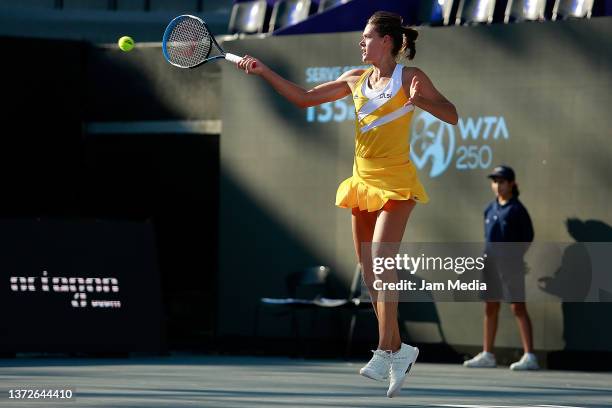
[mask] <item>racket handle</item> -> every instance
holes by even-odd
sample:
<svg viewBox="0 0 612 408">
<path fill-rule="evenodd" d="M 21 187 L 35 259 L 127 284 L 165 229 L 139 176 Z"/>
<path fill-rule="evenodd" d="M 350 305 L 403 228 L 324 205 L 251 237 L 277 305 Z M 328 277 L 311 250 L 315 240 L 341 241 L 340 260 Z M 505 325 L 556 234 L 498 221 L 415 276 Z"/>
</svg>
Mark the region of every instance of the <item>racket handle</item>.
<svg viewBox="0 0 612 408">
<path fill-rule="evenodd" d="M 235 63 L 239 63 L 242 59 L 243 58 L 239 56 L 234 54 L 228 53 L 225 54 L 225 59 L 231 62 Z"/>
<path fill-rule="evenodd" d="M 225 54 L 225 59 L 234 63 L 239 63 L 243 58 L 234 54 L 228 53 Z M 256 63 L 253 63 L 251 67 L 251 68 L 255 68 L 256 67 Z"/>
</svg>

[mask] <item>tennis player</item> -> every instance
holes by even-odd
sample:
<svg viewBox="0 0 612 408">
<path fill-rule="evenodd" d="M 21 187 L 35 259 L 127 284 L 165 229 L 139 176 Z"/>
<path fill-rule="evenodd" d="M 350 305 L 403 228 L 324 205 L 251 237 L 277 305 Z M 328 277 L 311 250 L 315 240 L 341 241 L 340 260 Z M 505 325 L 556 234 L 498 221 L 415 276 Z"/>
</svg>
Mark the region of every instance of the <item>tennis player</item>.
<svg viewBox="0 0 612 408">
<path fill-rule="evenodd" d="M 436 89 L 427 75 L 418 68 L 400 65 L 397 61 L 400 56 L 413 60 L 418 32 L 402 25 L 402 16 L 379 10 L 370 17 L 359 42 L 363 62 L 372 65 L 367 69 L 356 69 L 345 72 L 338 79 L 307 90 L 283 78 L 257 59 L 247 55 L 237 65 L 247 73 L 260 76 L 281 95 L 299 107 L 307 107 L 340 99 L 352 94 L 356 112 L 355 156 L 352 176 L 342 182 L 337 191 L 336 206 L 351 209 L 353 238 L 357 257 L 362 266 L 365 282 L 370 292 L 378 322 L 379 342 L 371 360 L 359 371 L 363 376 L 380 381 L 390 379 L 387 397 L 395 397 L 400 391 L 403 383 L 418 354 L 418 349 L 401 342 L 397 316 L 397 300 L 380 300 L 373 287 L 374 277 L 371 257 L 388 256 L 389 245 L 397 249 L 403 237 L 408 218 L 417 203 L 427 203 L 429 198 L 417 176 L 415 167 L 409 158 L 410 148 L 409 134 L 411 121 L 415 107 L 425 110 L 445 122 L 456 125 L 458 117 L 455 107 Z M 362 244 L 385 243 L 385 246 L 373 246 L 373 250 L 362 253 Z"/>
</svg>

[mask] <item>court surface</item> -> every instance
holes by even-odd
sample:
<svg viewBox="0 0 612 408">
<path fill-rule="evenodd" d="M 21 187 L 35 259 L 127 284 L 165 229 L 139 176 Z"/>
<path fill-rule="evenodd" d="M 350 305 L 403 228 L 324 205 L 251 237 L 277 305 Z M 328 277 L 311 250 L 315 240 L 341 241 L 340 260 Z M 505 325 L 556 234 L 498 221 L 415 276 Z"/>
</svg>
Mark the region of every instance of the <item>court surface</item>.
<svg viewBox="0 0 612 408">
<path fill-rule="evenodd" d="M 506 407 L 612 407 L 612 373 L 594 373 L 565 371 L 511 372 L 507 367 L 491 369 L 467 369 L 459 365 L 416 363 L 400 397 L 390 399 L 386 398 L 386 384 L 366 379 L 357 374 L 362 361 L 309 360 L 282 358 L 174 355 L 176 356 L 117 359 L 53 359 L 45 358 L 27 359 L 21 358 L 0 360 L 0 406 L 21 407 L 65 406 L 70 407 L 295 407 Z M 73 389 L 74 400 L 58 402 L 8 399 L 8 389 Z"/>
</svg>

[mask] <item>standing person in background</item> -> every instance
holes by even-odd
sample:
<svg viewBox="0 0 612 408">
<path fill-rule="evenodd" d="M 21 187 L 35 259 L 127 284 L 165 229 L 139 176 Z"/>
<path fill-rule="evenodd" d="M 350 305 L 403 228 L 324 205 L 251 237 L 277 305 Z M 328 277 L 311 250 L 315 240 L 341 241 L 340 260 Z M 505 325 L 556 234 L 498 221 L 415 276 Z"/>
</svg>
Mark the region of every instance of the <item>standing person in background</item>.
<svg viewBox="0 0 612 408">
<path fill-rule="evenodd" d="M 510 370 L 531 370 L 540 369 L 533 349 L 533 339 L 531 322 L 525 303 L 525 265 L 523 257 L 530 244 L 519 244 L 532 242 L 534 235 L 531 219 L 526 209 L 518 199 L 519 193 L 513 169 L 508 166 L 502 165 L 496 167 L 492 173 L 488 175 L 495 198 L 487 207 L 484 213 L 484 221 L 485 239 L 487 243 L 487 256 L 483 277 L 487 285 L 483 337 L 484 350 L 473 358 L 464 362 L 464 367 L 496 367 L 496 361 L 493 349 L 498 323 L 498 316 L 501 300 L 509 301 L 517 321 L 524 353 L 521 359 L 510 366 Z M 500 242 L 513 244 L 491 244 Z"/>
</svg>

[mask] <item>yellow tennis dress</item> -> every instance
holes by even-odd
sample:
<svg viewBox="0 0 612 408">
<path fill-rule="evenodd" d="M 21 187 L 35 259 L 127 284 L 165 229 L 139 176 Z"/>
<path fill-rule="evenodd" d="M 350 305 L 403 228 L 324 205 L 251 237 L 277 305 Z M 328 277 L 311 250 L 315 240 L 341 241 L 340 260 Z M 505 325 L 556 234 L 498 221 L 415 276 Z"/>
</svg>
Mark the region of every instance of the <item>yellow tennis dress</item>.
<svg viewBox="0 0 612 408">
<path fill-rule="evenodd" d="M 353 169 L 353 175 L 340 184 L 336 196 L 336 205 L 343 208 L 356 208 L 373 212 L 381 209 L 388 200 L 406 200 L 411 199 L 424 204 L 430 200 L 418 178 L 415 167 L 410 158 L 410 126 L 414 109 L 414 105 L 406 105 L 408 99 L 402 87 L 402 64 L 397 64 L 389 82 L 383 91 L 374 91 L 367 86 L 367 79 L 374 69 L 365 70 L 354 87 L 353 96 L 356 112 L 355 155 Z"/>
</svg>

